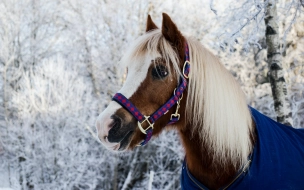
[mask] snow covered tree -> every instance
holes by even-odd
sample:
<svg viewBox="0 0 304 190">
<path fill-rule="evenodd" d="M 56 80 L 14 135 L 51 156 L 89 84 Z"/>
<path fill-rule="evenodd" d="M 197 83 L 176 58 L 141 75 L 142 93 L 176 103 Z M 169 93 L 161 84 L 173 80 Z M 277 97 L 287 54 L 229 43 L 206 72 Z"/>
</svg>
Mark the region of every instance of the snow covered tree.
<svg viewBox="0 0 304 190">
<path fill-rule="evenodd" d="M 293 102 L 294 85 L 290 66 L 292 66 L 290 59 L 292 56 L 286 53 L 287 48 L 289 53 L 300 51 L 300 47 L 295 45 L 297 42 L 291 38 L 293 31 L 300 28 L 295 26 L 300 19 L 302 11 L 301 6 L 299 1 L 279 0 L 281 1 L 248 1 L 244 0 L 236 4 L 230 4 L 230 7 L 223 12 L 217 11 L 216 0 L 212 2 L 211 8 L 217 12 L 220 24 L 219 28 L 225 28 L 224 31 L 214 32 L 220 40 L 219 46 L 223 49 L 227 49 L 231 52 L 240 53 L 243 57 L 252 55 L 250 51 L 254 51 L 254 57 L 255 65 L 252 69 L 250 76 L 255 75 L 254 79 L 257 83 L 251 82 L 256 89 L 251 91 L 246 87 L 245 91 L 247 91 L 248 95 L 252 94 L 256 98 L 258 89 L 264 88 L 264 92 L 260 96 L 265 98 L 267 96 L 265 88 L 270 89 L 269 94 L 273 94 L 273 104 L 271 101 L 273 108 L 269 107 L 268 104 L 261 105 L 260 110 L 265 110 L 264 113 L 283 123 L 299 127 L 298 122 L 293 124 L 294 119 L 298 120 L 297 117 L 292 117 L 293 114 L 297 115 L 302 110 L 298 107 L 299 102 Z M 271 26 L 267 29 L 266 25 L 277 23 L 276 35 L 267 35 L 267 44 L 265 34 L 270 31 Z M 277 15 L 275 19 L 273 15 L 269 16 L 270 8 L 274 8 L 274 6 L 268 6 L 269 2 L 277 7 L 276 10 Z M 273 40 L 274 38 L 277 48 L 275 53 L 271 53 L 266 50 L 273 51 L 274 47 Z M 281 61 L 278 67 L 270 67 L 271 63 Z M 297 61 L 301 57 L 301 53 L 294 57 Z M 271 59 L 267 59 L 267 55 L 275 55 L 270 57 Z M 274 84 L 274 81 L 281 83 L 279 84 Z M 292 45 L 297 48 L 292 50 Z M 286 95 L 288 90 L 291 95 Z M 283 95 L 278 99 L 278 94 Z M 247 68 L 250 63 L 246 63 Z M 278 68 L 276 72 L 272 70 Z M 249 80 L 244 78 L 242 81 Z M 275 117 L 274 110 L 277 112 Z M 221 18 L 224 22 L 220 22 Z M 268 43 L 272 41 L 272 44 Z"/>
</svg>

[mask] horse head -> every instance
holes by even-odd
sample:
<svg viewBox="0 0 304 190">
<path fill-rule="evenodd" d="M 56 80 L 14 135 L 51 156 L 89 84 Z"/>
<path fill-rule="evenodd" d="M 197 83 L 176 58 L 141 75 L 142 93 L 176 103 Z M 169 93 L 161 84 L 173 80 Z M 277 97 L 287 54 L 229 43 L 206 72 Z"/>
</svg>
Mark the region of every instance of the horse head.
<svg viewBox="0 0 304 190">
<path fill-rule="evenodd" d="M 186 80 L 190 65 L 188 61 L 185 65 L 185 58 L 187 53 L 187 47 L 185 39 L 167 14 L 163 13 L 163 20 L 161 30 L 157 27 L 149 15 L 147 20 L 146 33 L 137 40 L 121 60 L 122 65 L 127 67 L 127 77 L 123 86 L 113 98 L 109 105 L 99 116 L 96 123 L 99 138 L 103 145 L 108 149 L 116 151 L 121 151 L 133 148 L 138 145 L 143 145 L 147 143 L 151 137 L 158 134 L 167 126 L 171 126 L 172 122 L 176 124 L 185 122 L 185 113 L 184 109 L 186 100 L 186 88 L 187 82 Z"/>
</svg>

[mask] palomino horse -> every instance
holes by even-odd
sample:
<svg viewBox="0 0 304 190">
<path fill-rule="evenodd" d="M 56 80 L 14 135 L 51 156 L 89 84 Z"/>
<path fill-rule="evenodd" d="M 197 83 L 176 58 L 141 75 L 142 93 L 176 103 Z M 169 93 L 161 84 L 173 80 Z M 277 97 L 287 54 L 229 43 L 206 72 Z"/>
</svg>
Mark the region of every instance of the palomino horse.
<svg viewBox="0 0 304 190">
<path fill-rule="evenodd" d="M 99 139 L 106 148 L 115 151 L 122 151 L 146 144 L 152 136 L 159 134 L 165 127 L 174 129 L 178 131 L 186 154 L 181 176 L 181 189 L 304 189 L 304 131 L 280 124 L 263 115 L 254 109 L 247 106 L 244 95 L 238 84 L 227 70 L 220 64 L 219 60 L 196 40 L 183 36 L 167 14 L 163 14 L 162 28 L 159 30 L 148 15 L 146 33 L 137 40 L 122 59 L 122 64 L 127 67 L 128 72 L 125 84 L 113 98 L 113 100 L 97 119 L 96 125 Z"/>
</svg>

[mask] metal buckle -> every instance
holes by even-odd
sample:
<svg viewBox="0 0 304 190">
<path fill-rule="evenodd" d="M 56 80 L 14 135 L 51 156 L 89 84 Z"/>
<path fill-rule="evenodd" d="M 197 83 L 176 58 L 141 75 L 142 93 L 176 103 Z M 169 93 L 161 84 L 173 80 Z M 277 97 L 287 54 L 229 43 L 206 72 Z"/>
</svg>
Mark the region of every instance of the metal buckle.
<svg viewBox="0 0 304 190">
<path fill-rule="evenodd" d="M 171 120 L 172 122 L 173 117 L 177 117 L 177 120 L 181 119 L 180 118 L 180 114 L 171 114 L 170 122 Z"/>
<path fill-rule="evenodd" d="M 177 117 L 177 120 L 181 119 L 180 118 L 180 114 L 178 113 L 180 106 L 180 101 L 181 101 L 183 97 L 183 92 L 180 97 L 176 103 L 177 105 L 176 109 L 174 114 L 171 114 L 170 121 L 172 121 L 173 117 Z M 175 96 L 176 89 L 175 87 L 174 94 Z"/>
<path fill-rule="evenodd" d="M 185 61 L 184 65 L 183 66 L 183 76 L 187 79 L 190 77 L 185 74 L 185 69 L 187 62 L 190 66 L 190 62 L 189 61 Z"/>
<path fill-rule="evenodd" d="M 138 126 L 141 132 L 145 134 L 147 134 L 146 131 L 151 128 L 153 129 L 154 123 L 150 123 L 149 118 L 151 117 L 149 116 L 145 116 L 144 114 L 145 119 L 141 122 L 138 121 Z M 147 121 L 149 125 L 149 127 L 145 129 L 143 129 L 142 124 L 146 121 Z"/>
</svg>

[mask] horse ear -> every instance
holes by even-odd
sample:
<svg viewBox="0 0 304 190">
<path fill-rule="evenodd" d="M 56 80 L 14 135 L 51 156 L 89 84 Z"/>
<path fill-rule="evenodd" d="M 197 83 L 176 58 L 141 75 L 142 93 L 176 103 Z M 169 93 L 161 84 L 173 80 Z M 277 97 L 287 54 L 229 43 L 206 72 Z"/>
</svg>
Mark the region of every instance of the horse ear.
<svg viewBox="0 0 304 190">
<path fill-rule="evenodd" d="M 183 39 L 183 37 L 182 35 L 175 24 L 173 22 L 169 16 L 165 13 L 163 13 L 162 31 L 163 36 L 164 34 L 165 39 L 169 41 L 172 45 L 176 47 L 180 46 Z"/>
<path fill-rule="evenodd" d="M 146 28 L 146 32 L 148 32 L 152 30 L 158 29 L 158 28 L 152 20 L 151 16 L 149 15 L 148 15 Z"/>
</svg>

